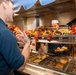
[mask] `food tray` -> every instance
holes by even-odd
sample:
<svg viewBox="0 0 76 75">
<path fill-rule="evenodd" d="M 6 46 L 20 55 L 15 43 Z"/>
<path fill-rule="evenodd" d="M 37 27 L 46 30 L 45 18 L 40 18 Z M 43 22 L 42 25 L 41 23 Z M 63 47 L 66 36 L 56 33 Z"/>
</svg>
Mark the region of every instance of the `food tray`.
<svg viewBox="0 0 76 75">
<path fill-rule="evenodd" d="M 51 56 L 49 57 L 40 63 L 39 64 L 47 67 L 48 68 L 52 68 L 56 70 L 63 71 L 65 72 L 67 69 L 68 64 L 70 60 L 69 58 L 65 57 L 60 57 L 52 56 L 54 57 Z"/>
<path fill-rule="evenodd" d="M 33 54 L 35 55 L 31 55 L 28 61 L 31 62 L 37 58 L 38 54 Z"/>
<path fill-rule="evenodd" d="M 76 75 L 76 58 L 72 60 L 72 64 L 70 64 L 69 68 L 70 67 L 69 73 L 72 75 Z M 71 68 L 71 66 L 72 66 L 72 67 Z"/>
<path fill-rule="evenodd" d="M 29 58 L 29 62 L 36 63 L 38 64 L 39 63 L 49 56 L 50 55 L 46 54 L 38 55 L 40 54 L 33 56 Z"/>
</svg>

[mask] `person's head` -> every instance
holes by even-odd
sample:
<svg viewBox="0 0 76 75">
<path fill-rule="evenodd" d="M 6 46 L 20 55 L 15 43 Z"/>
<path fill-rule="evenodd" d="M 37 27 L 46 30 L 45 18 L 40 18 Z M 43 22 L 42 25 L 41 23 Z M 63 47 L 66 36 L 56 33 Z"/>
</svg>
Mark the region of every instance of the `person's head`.
<svg viewBox="0 0 76 75">
<path fill-rule="evenodd" d="M 43 48 L 44 47 L 44 43 L 40 43 L 40 48 Z"/>
<path fill-rule="evenodd" d="M 14 13 L 13 6 L 13 2 L 12 4 L 11 0 L 0 0 L 0 18 L 4 20 L 5 22 L 9 22 L 7 21 L 12 22 L 13 20 Z"/>
<path fill-rule="evenodd" d="M 58 20 L 52 20 L 52 28 L 58 30 L 59 29 L 59 25 L 58 22 L 59 24 Z"/>
</svg>

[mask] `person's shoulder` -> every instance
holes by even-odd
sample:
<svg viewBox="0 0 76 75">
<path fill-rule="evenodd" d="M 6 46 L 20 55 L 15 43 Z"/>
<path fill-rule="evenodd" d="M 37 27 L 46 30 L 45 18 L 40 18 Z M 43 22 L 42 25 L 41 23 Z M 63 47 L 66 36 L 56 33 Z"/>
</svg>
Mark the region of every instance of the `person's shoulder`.
<svg viewBox="0 0 76 75">
<path fill-rule="evenodd" d="M 14 38 L 15 37 L 13 33 L 13 32 L 8 29 L 1 31 L 0 34 L 1 37 L 7 37 L 12 38 L 10 37 Z"/>
<path fill-rule="evenodd" d="M 4 44 L 9 44 L 9 47 L 12 43 L 12 47 L 15 43 L 16 45 L 17 40 L 16 42 L 16 38 L 13 33 L 8 30 L 3 31 L 0 35 L 0 41 L 1 39 L 0 44 L 2 41 L 2 44 L 6 43 Z M 13 43 L 14 43 L 14 44 L 13 45 Z"/>
</svg>

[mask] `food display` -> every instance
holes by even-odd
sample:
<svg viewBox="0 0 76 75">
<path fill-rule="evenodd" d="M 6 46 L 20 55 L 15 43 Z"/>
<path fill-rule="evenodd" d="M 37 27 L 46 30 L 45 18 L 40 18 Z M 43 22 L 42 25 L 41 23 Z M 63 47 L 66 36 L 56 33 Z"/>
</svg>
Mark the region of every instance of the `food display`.
<svg viewBox="0 0 76 75">
<path fill-rule="evenodd" d="M 66 34 L 70 35 L 74 33 L 76 31 L 76 27 L 74 26 L 68 29 L 64 28 L 63 28 L 56 30 L 52 30 L 52 28 L 50 27 L 40 27 L 33 30 L 25 30 L 24 32 L 29 35 L 34 37 L 35 36 L 42 36 L 55 35 L 62 35 Z"/>
<path fill-rule="evenodd" d="M 67 63 L 68 61 L 68 59 L 61 58 L 57 59 L 59 58 L 55 59 L 56 62 L 55 67 L 58 68 L 63 69 Z"/>
<path fill-rule="evenodd" d="M 46 66 L 48 68 L 52 68 L 62 70 L 64 70 L 68 63 L 70 59 L 71 58 L 63 57 L 51 56 L 49 57 L 40 63 L 40 65 Z"/>
<path fill-rule="evenodd" d="M 48 28 L 44 27 L 42 27 L 32 30 L 27 30 L 23 31 L 28 35 L 33 36 L 40 36 L 41 35 L 46 36 L 52 34 L 52 30 Z"/>
<path fill-rule="evenodd" d="M 18 27 L 15 25 L 12 25 L 8 26 L 8 29 L 12 31 L 15 35 L 20 34 L 20 30 L 19 27 Z"/>
<path fill-rule="evenodd" d="M 43 40 L 47 40 L 48 42 L 52 40 L 56 40 L 55 39 L 58 41 L 62 41 L 60 42 L 64 41 L 62 42 L 67 41 L 69 41 L 67 40 L 68 38 L 70 42 L 71 40 L 72 42 L 72 38 L 71 37 L 73 36 L 74 38 L 73 34 L 74 35 L 76 31 L 76 27 L 75 26 L 68 28 L 60 28 L 57 30 L 53 30 L 52 27 L 47 26 L 49 27 L 47 27 L 43 26 L 45 27 L 41 27 L 31 30 L 25 30 L 24 32 L 31 38 L 36 39 L 34 40 L 38 41 L 42 39 Z M 59 48 L 61 49 L 58 48 L 54 51 L 57 52 L 67 51 L 69 49 L 63 49 Z M 70 39 L 70 38 L 71 38 L 71 39 Z"/>
<path fill-rule="evenodd" d="M 55 56 L 49 55 L 51 56 L 39 55 L 38 55 L 33 58 L 29 58 L 29 62 L 37 63 L 39 66 L 45 67 L 50 69 L 54 69 L 54 70 L 66 72 L 67 68 L 68 70 L 68 65 L 70 61 L 70 58 L 66 58 L 68 57 L 63 55 L 67 54 L 66 55 L 68 54 L 69 56 L 70 47 L 68 47 L 72 45 L 63 45 L 66 43 L 66 44 L 70 44 L 71 42 L 71 40 L 75 39 L 71 37 L 73 36 L 68 36 L 72 34 L 72 31 L 70 29 L 66 29 L 52 30 L 49 28 L 48 30 L 48 28 L 44 30 L 45 29 L 40 28 L 38 29 L 31 32 L 36 33 L 34 32 L 36 31 L 38 34 L 33 35 L 30 33 L 31 37 L 32 35 L 37 42 L 40 42 L 38 41 L 43 42 L 41 41 L 41 39 L 44 40 L 43 43 L 44 41 L 46 44 L 45 40 L 46 41 L 47 40 L 50 42 L 47 42 L 48 43 L 53 43 L 56 44 L 54 43 L 59 44 L 64 44 L 62 45 L 57 46 L 57 48 L 53 50 L 54 49 L 49 50 L 53 52 L 51 53 L 54 53 Z M 68 43 L 65 42 L 69 41 L 66 39 L 70 39 L 70 42 Z M 57 42 L 53 42 L 53 41 L 55 41 Z M 52 41 L 52 42 L 51 42 L 51 39 Z M 64 41 L 61 41 L 62 40 Z"/>
<path fill-rule="evenodd" d="M 61 35 L 62 33 L 62 32 L 58 30 L 54 30 L 53 33 L 53 35 Z"/>
<path fill-rule="evenodd" d="M 33 30 L 29 30 L 23 31 L 29 36 L 31 37 L 29 38 L 33 38 L 35 41 L 39 42 L 38 41 L 42 39 L 42 40 L 46 40 L 50 43 L 51 40 L 55 40 L 59 41 L 64 39 L 64 40 L 68 38 L 64 36 L 71 35 L 72 33 L 73 35 L 76 30 L 76 27 L 73 27 L 69 29 L 62 29 L 56 30 L 52 30 L 52 28 L 46 27 L 41 27 Z M 66 69 L 65 70 L 66 66 L 68 68 L 67 66 L 69 62 L 70 58 L 65 57 L 67 56 L 62 57 L 64 56 L 56 56 L 58 55 L 54 56 L 46 54 L 40 54 L 36 53 L 36 54 L 31 52 L 30 55 L 30 59 L 29 57 L 28 63 L 31 63 L 38 64 L 38 66 L 42 66 L 50 69 L 51 68 L 58 71 L 63 71 L 63 73 Z M 65 45 L 64 44 L 61 48 L 61 46 L 56 48 L 57 49 L 52 50 L 54 51 L 54 54 L 67 53 L 65 52 L 69 51 L 69 47 L 68 47 Z M 20 34 L 19 30 L 20 32 L 20 29 L 16 26 L 15 25 L 7 27 L 16 35 L 16 34 Z M 72 72 L 75 72 L 76 74 L 76 62 L 73 68 Z M 35 44 L 32 45 L 35 46 Z M 59 39 L 60 38 L 62 39 Z"/>
<path fill-rule="evenodd" d="M 42 61 L 42 59 L 37 59 L 32 62 L 37 63 L 38 63 Z"/>
<path fill-rule="evenodd" d="M 38 55 L 33 55 L 35 56 L 31 56 L 29 59 L 29 62 L 31 62 L 35 60 L 35 58 L 36 60 Z"/>
<path fill-rule="evenodd" d="M 60 61 L 60 63 L 65 65 L 68 61 L 67 59 L 62 59 L 64 58 L 60 59 L 59 63 Z"/>
<path fill-rule="evenodd" d="M 48 66 L 55 66 L 56 63 L 54 61 L 50 61 L 49 63 L 48 61 Z"/>
<path fill-rule="evenodd" d="M 72 26 L 71 25 L 70 29 L 72 32 L 72 34 L 76 34 L 76 24 Z"/>
<path fill-rule="evenodd" d="M 67 51 L 68 49 L 68 47 L 64 46 L 60 47 L 58 47 L 55 49 L 55 53 L 60 52 Z"/>
<path fill-rule="evenodd" d="M 56 65 L 56 68 L 59 68 L 64 69 L 67 63 L 68 63 L 68 59 L 62 58 L 60 58 Z"/>
<path fill-rule="evenodd" d="M 39 53 L 38 55 L 36 55 L 32 57 L 29 58 L 29 62 L 38 63 L 40 62 L 49 56 L 50 55 L 44 54 L 40 55 Z"/>
<path fill-rule="evenodd" d="M 60 63 L 57 63 L 56 67 L 59 68 L 63 69 L 64 67 L 64 65 Z"/>
</svg>

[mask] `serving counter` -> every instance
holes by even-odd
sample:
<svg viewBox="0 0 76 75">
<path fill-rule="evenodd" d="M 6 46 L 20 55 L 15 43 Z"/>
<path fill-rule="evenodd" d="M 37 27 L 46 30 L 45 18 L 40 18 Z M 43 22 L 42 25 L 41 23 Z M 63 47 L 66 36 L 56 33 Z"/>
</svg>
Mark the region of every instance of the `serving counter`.
<svg viewBox="0 0 76 75">
<path fill-rule="evenodd" d="M 27 63 L 24 71 L 25 72 L 32 75 L 70 75 L 65 73 L 60 72 L 50 69 L 45 68 L 34 64 Z"/>
<path fill-rule="evenodd" d="M 76 35 L 58 35 L 56 36 L 52 36 L 52 39 L 49 41 L 45 39 L 47 37 L 44 37 L 44 40 L 43 38 L 39 38 L 38 42 L 37 40 L 36 43 L 41 42 L 45 43 L 49 43 L 64 44 L 69 44 L 72 48 L 72 52 L 73 50 L 72 56 L 67 56 L 67 57 L 64 55 L 63 59 L 64 57 L 64 61 L 66 58 L 68 59 L 66 63 L 67 64 L 65 64 L 61 62 L 58 62 L 62 60 L 60 59 L 63 57 L 59 56 L 55 56 L 51 55 L 51 57 L 47 57 L 43 59 L 44 58 L 42 58 L 38 60 L 34 60 L 38 58 L 35 56 L 35 58 L 31 59 L 33 60 L 29 59 L 30 60 L 26 65 L 25 70 L 23 72 L 27 73 L 31 75 L 76 75 L 76 66 L 75 68 L 76 64 L 75 61 L 76 63 L 76 58 L 74 56 L 74 52 L 75 52 L 73 47 L 76 43 Z M 46 64 L 48 64 L 48 62 L 49 60 L 51 65 L 52 64 L 51 66 Z M 34 57 L 34 54 L 33 55 Z M 41 60 L 42 59 L 44 60 Z"/>
<path fill-rule="evenodd" d="M 67 56 L 66 57 L 50 56 L 45 58 L 45 59 L 43 59 L 42 61 L 36 61 L 36 62 L 33 62 L 39 58 L 34 58 L 34 57 L 37 57 L 37 55 L 36 56 L 33 56 L 34 59 L 33 59 L 27 63 L 24 72 L 30 74 L 30 75 L 75 75 L 76 74 L 76 71 L 73 69 L 74 68 L 74 64 L 75 64 L 75 59 L 71 57 L 67 57 Z M 51 63 L 52 61 L 53 63 Z M 49 59 L 49 58 L 51 58 Z"/>
</svg>

